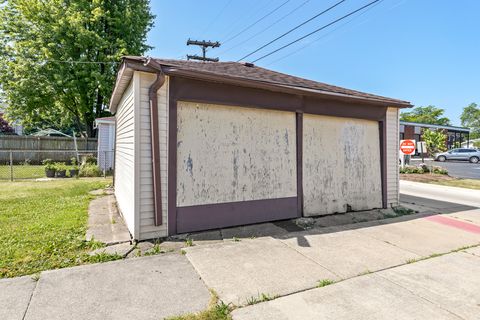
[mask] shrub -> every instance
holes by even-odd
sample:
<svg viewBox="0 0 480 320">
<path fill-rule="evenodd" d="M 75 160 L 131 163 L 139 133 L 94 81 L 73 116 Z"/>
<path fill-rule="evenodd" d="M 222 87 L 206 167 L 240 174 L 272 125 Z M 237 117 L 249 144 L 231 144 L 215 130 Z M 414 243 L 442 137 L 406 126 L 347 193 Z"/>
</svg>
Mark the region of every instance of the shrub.
<svg viewBox="0 0 480 320">
<path fill-rule="evenodd" d="M 66 171 L 67 169 L 67 167 L 64 162 L 58 162 L 54 163 L 54 166 L 57 171 Z"/>
<path fill-rule="evenodd" d="M 42 162 L 43 166 L 44 164 L 45 170 L 56 170 L 56 168 L 55 164 L 54 164 L 52 159 L 44 159 Z"/>
<path fill-rule="evenodd" d="M 97 163 L 97 158 L 95 156 L 91 155 L 86 155 L 82 160 L 82 165 L 96 165 Z"/>
<path fill-rule="evenodd" d="M 430 168 L 425 164 L 420 164 L 419 168 L 421 168 L 423 174 L 424 173 L 430 173 Z"/>
<path fill-rule="evenodd" d="M 79 170 L 79 166 L 78 166 L 76 157 L 72 157 L 70 160 L 71 165 L 70 166 L 70 170 Z"/>
<path fill-rule="evenodd" d="M 402 168 L 402 166 L 400 169 L 400 173 L 409 174 L 420 173 L 424 173 L 422 168 L 420 167 L 407 165 Z"/>
<path fill-rule="evenodd" d="M 79 174 L 80 177 L 98 177 L 102 175 L 102 172 L 98 166 L 94 164 L 85 164 L 80 167 Z"/>
<path fill-rule="evenodd" d="M 419 174 L 430 173 L 446 175 L 448 172 L 447 170 L 441 167 L 437 166 L 429 167 L 425 164 L 421 164 L 418 166 L 414 166 L 408 165 L 403 167 L 400 167 L 399 172 L 399 173 L 404 174 Z"/>
<path fill-rule="evenodd" d="M 432 169 L 432 173 L 446 175 L 448 174 L 448 170 L 444 168 L 437 166 L 433 166 Z"/>
<path fill-rule="evenodd" d="M 53 160 L 51 159 L 44 159 L 42 162 L 42 164 L 46 166 L 46 165 L 53 164 Z"/>
</svg>

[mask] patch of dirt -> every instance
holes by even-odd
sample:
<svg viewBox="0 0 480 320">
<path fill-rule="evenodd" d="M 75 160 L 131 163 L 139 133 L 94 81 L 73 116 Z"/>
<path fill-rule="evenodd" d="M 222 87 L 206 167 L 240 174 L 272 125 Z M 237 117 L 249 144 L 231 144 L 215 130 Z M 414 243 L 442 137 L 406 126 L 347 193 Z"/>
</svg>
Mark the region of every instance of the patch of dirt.
<svg viewBox="0 0 480 320">
<path fill-rule="evenodd" d="M 417 182 L 432 183 L 440 181 L 451 181 L 458 180 L 458 179 L 447 175 L 433 174 L 426 173 L 424 174 L 400 174 L 400 178 L 401 180 L 412 181 Z"/>
</svg>

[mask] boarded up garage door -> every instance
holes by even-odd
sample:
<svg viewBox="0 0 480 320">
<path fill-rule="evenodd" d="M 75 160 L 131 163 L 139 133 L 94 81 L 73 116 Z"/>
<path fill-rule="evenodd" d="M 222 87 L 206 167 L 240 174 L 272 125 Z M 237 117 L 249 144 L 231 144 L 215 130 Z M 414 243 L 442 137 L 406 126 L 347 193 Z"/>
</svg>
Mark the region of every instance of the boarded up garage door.
<svg viewBox="0 0 480 320">
<path fill-rule="evenodd" d="M 177 232 L 185 232 L 295 217 L 297 213 L 296 166 L 296 131 L 295 113 L 185 102 L 178 102 L 177 165 Z"/>
<path fill-rule="evenodd" d="M 349 207 L 353 210 L 363 210 L 382 207 L 381 172 L 379 132 L 378 122 L 374 121 L 304 114 L 303 131 L 303 181 L 304 203 L 304 215 L 308 216 L 342 212 L 346 212 Z"/>
</svg>

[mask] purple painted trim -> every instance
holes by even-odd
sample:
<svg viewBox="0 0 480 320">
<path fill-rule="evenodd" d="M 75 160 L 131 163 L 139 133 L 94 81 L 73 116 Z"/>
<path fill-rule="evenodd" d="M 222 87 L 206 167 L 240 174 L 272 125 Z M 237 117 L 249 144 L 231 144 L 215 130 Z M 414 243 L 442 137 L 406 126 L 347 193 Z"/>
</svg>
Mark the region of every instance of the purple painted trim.
<svg viewBox="0 0 480 320">
<path fill-rule="evenodd" d="M 295 112 L 300 111 L 305 113 L 341 117 L 345 117 L 379 121 L 385 116 L 387 107 L 358 102 L 352 103 L 352 102 L 333 100 L 275 92 L 260 89 L 250 88 L 228 85 L 221 83 L 208 82 L 183 78 L 173 77 L 177 85 L 172 93 L 176 100 L 204 103 L 209 103 L 225 105 L 257 108 L 266 109 Z"/>
<path fill-rule="evenodd" d="M 197 218 L 194 212 L 196 210 L 204 215 L 209 215 L 204 209 L 212 206 L 220 206 L 229 204 L 210 205 L 176 208 L 177 150 L 177 100 L 207 103 L 215 103 L 227 105 L 297 112 L 297 128 L 302 128 L 302 134 L 297 133 L 297 189 L 298 195 L 295 199 L 294 216 L 283 217 L 279 218 L 275 215 L 263 217 L 268 220 L 257 221 L 255 216 L 250 218 L 254 221 L 244 220 L 239 224 L 244 224 L 292 218 L 303 214 L 303 172 L 298 172 L 303 170 L 303 118 L 299 123 L 298 114 L 306 113 L 373 120 L 379 121 L 381 159 L 382 195 L 382 203 L 385 208 L 387 203 L 386 182 L 386 132 L 385 123 L 387 107 L 341 101 L 335 101 L 275 92 L 253 88 L 237 87 L 220 83 L 201 81 L 170 76 L 169 109 L 168 194 L 168 234 L 172 235 L 186 231 L 181 231 L 184 226 L 178 226 L 179 216 L 183 215 L 180 220 L 191 217 L 193 222 L 185 223 L 199 223 L 200 227 L 195 227 L 196 230 L 202 230 L 216 228 L 205 223 L 209 221 L 215 225 L 215 219 L 227 219 L 222 223 L 230 225 L 228 219 L 238 219 L 229 215 L 216 217 L 214 211 L 210 211 L 212 218 Z M 235 206 L 236 213 L 249 217 L 248 206 Z M 279 199 L 273 200 L 256 200 L 260 201 L 270 201 L 271 207 L 277 207 Z M 380 129 L 380 122 L 384 126 Z M 240 213 L 238 208 L 243 208 Z M 298 153 L 300 147 L 302 152 Z"/>
<path fill-rule="evenodd" d="M 297 150 L 296 148 L 297 156 L 297 212 L 297 216 L 302 218 L 303 214 L 303 113 L 297 112 L 296 115 L 296 142 Z"/>
<path fill-rule="evenodd" d="M 379 121 L 379 125 L 380 157 L 380 162 L 381 178 L 382 200 L 382 207 L 387 209 L 387 164 L 386 153 L 387 149 L 386 140 L 386 119 L 384 116 L 383 120 Z"/>
<path fill-rule="evenodd" d="M 212 229 L 271 221 L 288 219 L 297 217 L 297 197 L 247 201 L 182 207 L 177 207 L 177 233 L 181 233 Z"/>
<path fill-rule="evenodd" d="M 169 114 L 168 119 L 168 128 L 169 132 L 168 137 L 168 186 L 168 235 L 172 235 L 177 234 L 177 223 L 176 225 L 177 218 L 176 196 L 177 180 L 177 100 L 172 95 L 172 91 L 175 86 L 175 81 L 169 81 L 169 103 L 168 110 Z"/>
</svg>

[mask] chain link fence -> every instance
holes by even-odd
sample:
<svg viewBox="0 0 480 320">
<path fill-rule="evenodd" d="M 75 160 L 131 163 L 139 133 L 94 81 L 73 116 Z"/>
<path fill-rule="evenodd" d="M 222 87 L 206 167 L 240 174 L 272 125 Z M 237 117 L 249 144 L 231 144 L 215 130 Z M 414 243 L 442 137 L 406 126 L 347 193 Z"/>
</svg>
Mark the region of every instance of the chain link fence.
<svg viewBox="0 0 480 320">
<path fill-rule="evenodd" d="M 9 181 L 28 179 L 55 178 L 65 178 L 79 176 L 105 176 L 113 174 L 114 164 L 114 151 L 105 151 L 89 150 L 91 151 L 59 150 L 0 150 L 0 180 L 11 180 Z"/>
</svg>

